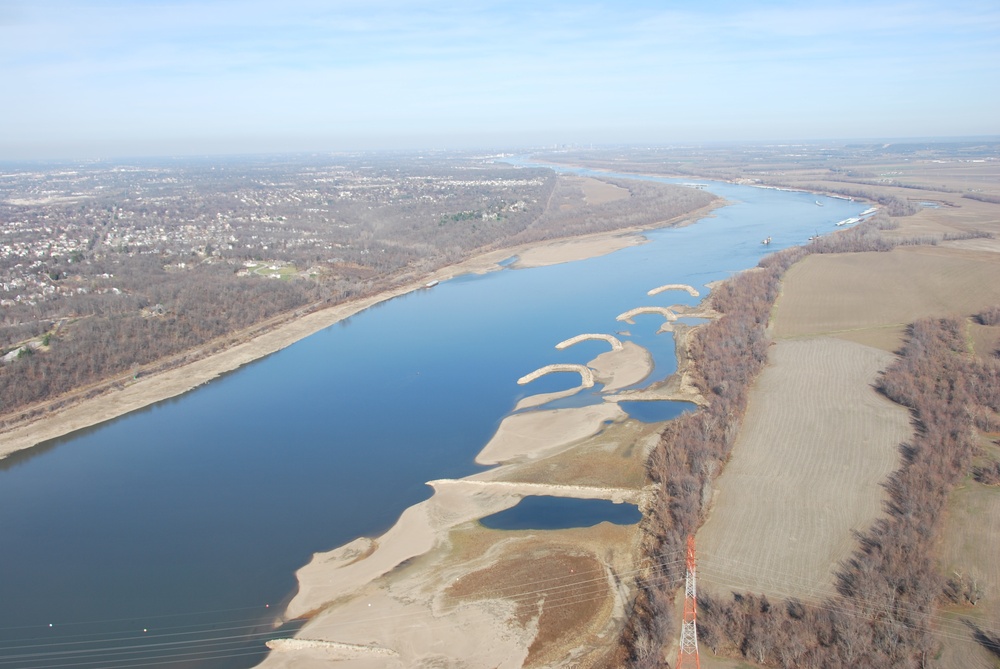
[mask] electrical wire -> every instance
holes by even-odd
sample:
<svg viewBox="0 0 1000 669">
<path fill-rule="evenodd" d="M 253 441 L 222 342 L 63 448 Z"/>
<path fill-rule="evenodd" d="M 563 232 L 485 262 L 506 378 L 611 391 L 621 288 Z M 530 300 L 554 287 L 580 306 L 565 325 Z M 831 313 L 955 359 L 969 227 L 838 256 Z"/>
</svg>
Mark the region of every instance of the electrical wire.
<svg viewBox="0 0 1000 669">
<path fill-rule="evenodd" d="M 186 659 L 211 659 L 255 655 L 261 651 L 233 654 L 239 645 L 274 636 L 274 631 L 252 634 L 244 633 L 204 638 L 195 638 L 138 646 L 133 649 L 99 648 L 93 651 L 105 653 L 98 659 L 89 659 L 71 650 L 66 653 L 71 663 L 45 664 L 52 669 L 71 666 L 87 667 L 99 662 L 106 663 L 108 659 L 131 660 L 124 655 L 147 652 L 155 647 L 159 652 L 153 661 L 114 666 L 123 668 L 149 666 L 169 660 Z M 515 584 L 491 591 L 486 599 L 503 599 L 516 605 L 543 600 L 543 610 L 551 610 L 606 600 L 609 595 L 608 574 L 601 569 L 581 573 L 567 583 L 567 576 L 552 577 L 523 584 Z M 699 581 L 737 590 L 742 587 L 739 580 L 746 570 L 753 569 L 758 576 L 762 568 L 736 559 L 724 558 L 731 564 L 734 580 L 706 577 L 702 568 Z M 771 595 L 794 598 L 826 611 L 868 619 L 853 607 L 839 606 L 823 599 L 811 601 L 796 595 L 793 590 L 784 589 Z M 375 616 L 332 625 L 338 627 L 371 625 L 393 621 L 400 622 L 410 618 L 417 622 L 426 617 L 426 612 L 405 612 L 386 616 Z M 938 633 L 941 637 L 968 640 L 968 631 L 955 626 L 963 624 L 932 614 L 927 614 L 939 623 Z M 0 667 L 6 660 L 51 659 L 59 655 L 44 651 L 0 659 Z M 770 568 L 774 583 L 800 578 Z M 453 628 L 455 624 L 442 618 L 440 623 L 420 626 L 427 631 L 442 628 Z M 685 560 L 676 559 L 654 563 L 654 567 L 663 568 L 681 565 Z M 238 631 L 260 626 L 258 621 L 255 625 L 218 628 L 213 631 Z M 153 635 L 148 638 L 164 638 L 194 634 L 194 632 L 179 632 L 168 634 Z M 634 576 L 643 571 L 638 569 L 616 574 L 617 577 Z M 477 620 L 485 622 L 495 619 L 491 614 L 480 614 Z M 203 650 L 189 649 L 184 646 L 214 644 Z M 650 579 L 653 584 L 666 580 L 661 577 Z M 596 577 L 580 578 L 597 573 Z M 463 619 L 469 622 L 467 614 Z"/>
</svg>

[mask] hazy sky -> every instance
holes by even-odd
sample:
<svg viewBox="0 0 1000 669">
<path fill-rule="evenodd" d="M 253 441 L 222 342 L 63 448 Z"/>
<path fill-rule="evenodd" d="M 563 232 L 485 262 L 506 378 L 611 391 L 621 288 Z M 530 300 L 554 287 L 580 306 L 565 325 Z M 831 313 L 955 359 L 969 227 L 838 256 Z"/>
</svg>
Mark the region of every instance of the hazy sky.
<svg viewBox="0 0 1000 669">
<path fill-rule="evenodd" d="M 418 148 L 566 143 L 657 143 L 716 140 L 806 139 L 1000 134 L 1000 2 L 975 2 L 828 2 L 824 3 L 723 1 L 671 2 L 476 2 L 259 0 L 0 0 L 0 158 L 93 156 L 377 148 Z"/>
</svg>

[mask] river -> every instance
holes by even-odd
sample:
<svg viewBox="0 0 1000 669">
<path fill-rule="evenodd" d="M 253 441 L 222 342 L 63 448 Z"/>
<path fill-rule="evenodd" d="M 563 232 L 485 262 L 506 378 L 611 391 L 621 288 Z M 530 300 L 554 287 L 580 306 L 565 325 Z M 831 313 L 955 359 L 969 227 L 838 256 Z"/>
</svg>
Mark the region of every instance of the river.
<svg viewBox="0 0 1000 669">
<path fill-rule="evenodd" d="M 835 222 L 857 215 L 866 205 L 817 195 L 702 182 L 731 203 L 692 226 L 648 232 L 649 243 L 588 260 L 532 269 L 507 269 L 480 276 L 463 276 L 374 307 L 196 390 L 0 461 L 0 536 L 4 540 L 0 578 L 0 667 L 250 667 L 262 658 L 267 625 L 295 589 L 294 572 L 316 552 L 387 530 L 405 508 L 430 496 L 427 480 L 464 476 L 481 469 L 472 460 L 521 397 L 576 386 L 579 376 L 555 373 L 522 387 L 517 378 L 549 363 L 586 363 L 608 345 L 589 341 L 558 352 L 553 345 L 578 334 L 628 332 L 624 337 L 652 350 L 656 371 L 645 383 L 661 380 L 675 370 L 672 335 L 656 335 L 661 316 L 638 316 L 635 327 L 614 320 L 632 307 L 698 302 L 678 290 L 647 298 L 646 290 L 667 283 L 688 283 L 706 293 L 705 284 L 755 265 L 763 255 L 835 229 Z"/>
</svg>

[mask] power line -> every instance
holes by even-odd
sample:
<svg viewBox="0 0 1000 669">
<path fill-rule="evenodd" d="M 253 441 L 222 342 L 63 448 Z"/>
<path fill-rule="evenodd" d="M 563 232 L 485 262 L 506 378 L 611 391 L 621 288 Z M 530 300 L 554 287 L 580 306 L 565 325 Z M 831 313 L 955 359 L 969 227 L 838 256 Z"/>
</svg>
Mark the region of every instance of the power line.
<svg viewBox="0 0 1000 669">
<path fill-rule="evenodd" d="M 226 623 L 244 623 L 218 627 L 219 623 L 210 626 L 180 625 L 164 628 L 152 634 L 115 635 L 108 637 L 86 634 L 59 637 L 61 641 L 46 640 L 41 644 L 0 647 L 4 654 L 0 661 L 0 667 L 13 662 L 56 660 L 62 664 L 45 663 L 52 669 L 71 666 L 86 667 L 116 658 L 120 661 L 136 661 L 128 665 L 115 665 L 123 668 L 148 666 L 173 658 L 219 659 L 254 655 L 262 651 L 237 652 L 242 645 L 280 636 L 279 630 L 260 631 L 261 619 L 240 618 Z M 747 590 L 739 581 L 750 571 L 759 578 L 762 573 L 767 574 L 768 591 L 774 596 L 802 601 L 818 609 L 864 619 L 871 618 L 850 605 L 837 604 L 838 596 L 831 588 L 776 569 L 756 565 L 733 558 L 707 555 L 719 575 L 703 568 L 701 578 L 703 582 L 735 590 Z M 573 576 L 558 576 L 496 588 L 481 599 L 503 599 L 518 605 L 544 598 L 546 609 L 550 610 L 604 600 L 615 591 L 609 584 L 607 570 L 597 569 L 579 573 Z M 969 640 L 970 633 L 963 624 L 933 611 L 921 612 L 898 605 L 874 609 L 873 614 L 901 614 L 928 619 L 935 627 L 935 634 L 943 638 Z M 326 622 L 336 627 L 424 619 L 425 612 L 403 612 L 396 614 L 359 619 L 345 623 Z M 650 568 L 662 569 L 677 566 L 687 560 L 668 559 L 650 564 Z M 645 571 L 646 566 L 613 574 L 619 578 L 633 577 Z M 152 652 L 156 662 L 130 655 Z M 150 618 L 166 619 L 199 614 L 172 614 Z M 237 612 L 261 609 L 248 607 L 218 610 Z M 124 648 L 120 645 L 107 644 L 154 641 Z M 647 581 L 654 584 L 665 582 L 668 577 L 653 577 Z M 441 624 L 431 628 L 450 627 L 454 624 L 442 618 Z M 33 650 L 54 647 L 66 648 L 62 651 Z M 986 634 L 997 634 L 996 630 L 979 627 Z M 478 618 L 484 621 L 494 619 L 488 613 Z M 211 636 L 203 635 L 220 632 L 234 632 L 230 634 Z M 94 646 L 86 649 L 72 648 L 84 644 Z M 91 623 L 63 623 L 64 627 Z M 14 655 L 7 654 L 17 650 L 30 651 Z M 133 619 L 119 619 L 108 622 L 129 621 Z M 727 563 L 720 571 L 719 562 Z M 811 596 L 801 591 L 808 588 Z"/>
</svg>

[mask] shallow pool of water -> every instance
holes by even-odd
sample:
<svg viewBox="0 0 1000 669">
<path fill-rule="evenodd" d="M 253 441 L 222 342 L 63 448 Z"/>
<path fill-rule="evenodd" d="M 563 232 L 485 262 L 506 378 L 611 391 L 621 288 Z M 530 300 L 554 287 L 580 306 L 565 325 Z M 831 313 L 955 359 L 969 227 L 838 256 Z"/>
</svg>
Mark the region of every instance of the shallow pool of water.
<svg viewBox="0 0 1000 669">
<path fill-rule="evenodd" d="M 491 529 L 506 530 L 550 530 L 589 527 L 605 522 L 621 525 L 631 525 L 639 522 L 641 515 L 636 505 L 624 503 L 616 504 L 607 500 L 570 498 L 547 496 L 527 496 L 515 506 L 481 519 L 479 523 Z"/>
</svg>

